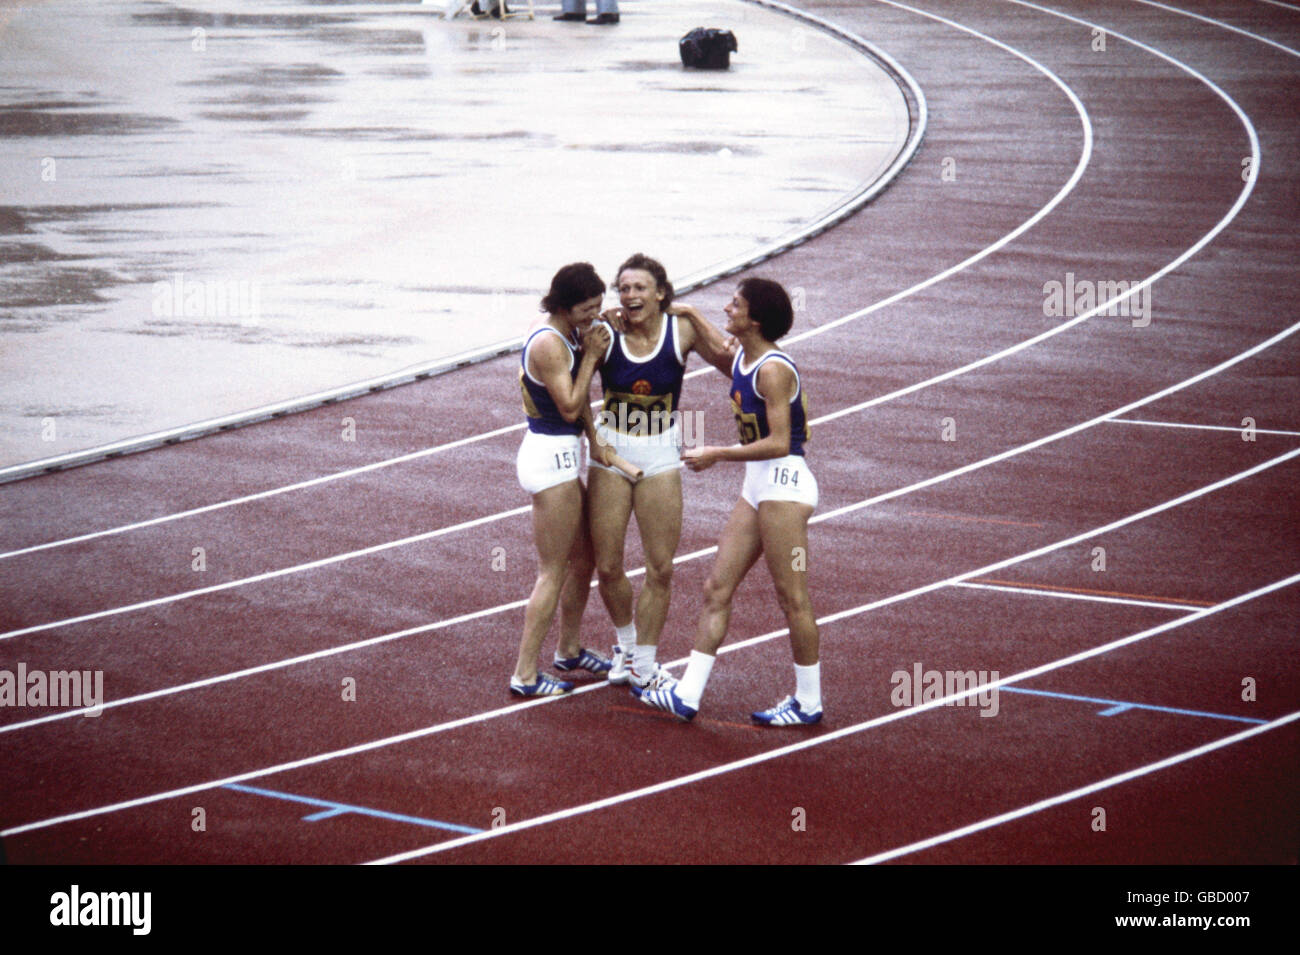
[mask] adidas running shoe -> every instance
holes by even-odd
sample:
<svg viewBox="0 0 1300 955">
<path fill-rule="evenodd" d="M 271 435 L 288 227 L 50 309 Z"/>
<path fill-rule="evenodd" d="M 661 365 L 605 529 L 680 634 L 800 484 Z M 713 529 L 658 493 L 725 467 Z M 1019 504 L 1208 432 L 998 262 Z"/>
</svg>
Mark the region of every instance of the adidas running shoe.
<svg viewBox="0 0 1300 955">
<path fill-rule="evenodd" d="M 573 689 L 573 683 L 558 680 L 548 674 L 540 673 L 536 681 L 531 684 L 522 684 L 516 678 L 512 677 L 510 683 L 510 690 L 512 694 L 527 697 L 564 695 Z"/>
<path fill-rule="evenodd" d="M 782 726 L 816 724 L 822 720 L 822 710 L 819 706 L 815 711 L 804 711 L 795 696 L 788 696 L 769 710 L 751 713 L 751 719 L 758 724 L 772 726 Z"/>
<path fill-rule="evenodd" d="M 690 722 L 696 714 L 697 710 L 683 702 L 674 691 L 678 681 L 673 680 L 654 687 L 638 690 L 634 688 L 633 691 L 643 703 L 655 708 L 671 714 L 683 722 Z"/>
<path fill-rule="evenodd" d="M 554 667 L 558 670 L 565 672 L 577 670 L 584 670 L 597 674 L 605 673 L 611 670 L 612 664 L 610 660 L 595 652 L 583 648 L 577 656 L 569 658 L 554 657 Z"/>
</svg>

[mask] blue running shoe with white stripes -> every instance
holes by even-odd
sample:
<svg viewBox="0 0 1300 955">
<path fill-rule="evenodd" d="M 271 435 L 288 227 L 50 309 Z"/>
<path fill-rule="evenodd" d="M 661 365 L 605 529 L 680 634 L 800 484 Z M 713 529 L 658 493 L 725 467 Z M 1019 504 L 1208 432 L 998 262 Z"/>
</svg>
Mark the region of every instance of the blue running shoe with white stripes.
<svg viewBox="0 0 1300 955">
<path fill-rule="evenodd" d="M 558 680 L 548 674 L 539 673 L 536 682 L 529 684 L 522 684 L 516 678 L 512 677 L 510 683 L 510 692 L 515 695 L 528 697 L 545 696 L 554 696 L 566 694 L 574 688 L 572 683 Z"/>
<path fill-rule="evenodd" d="M 583 648 L 577 656 L 569 658 L 554 657 L 553 662 L 555 668 L 563 672 L 567 672 L 575 670 L 585 670 L 598 675 L 610 671 L 612 665 L 610 660 L 593 651 Z"/>
<path fill-rule="evenodd" d="M 633 688 L 633 693 L 645 704 L 671 714 L 683 722 L 690 722 L 696 714 L 697 710 L 683 702 L 674 690 L 678 682 L 670 677 L 668 680 L 646 688 Z"/>
<path fill-rule="evenodd" d="M 819 706 L 815 711 L 805 711 L 794 696 L 789 696 L 769 710 L 751 713 L 751 719 L 756 723 L 769 726 L 811 725 L 820 722 L 822 718 L 822 710 Z"/>
</svg>

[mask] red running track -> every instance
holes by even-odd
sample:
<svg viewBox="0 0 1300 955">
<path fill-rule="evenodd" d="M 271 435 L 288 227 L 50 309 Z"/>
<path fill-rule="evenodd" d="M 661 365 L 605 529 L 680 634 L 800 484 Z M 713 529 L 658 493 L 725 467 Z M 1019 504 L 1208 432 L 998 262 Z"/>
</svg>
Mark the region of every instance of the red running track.
<svg viewBox="0 0 1300 955">
<path fill-rule="evenodd" d="M 593 680 L 566 700 L 518 703 L 505 692 L 535 566 L 527 503 L 512 474 L 519 434 L 512 359 L 236 431 L 0 488 L 0 667 L 102 670 L 108 707 L 95 719 L 51 710 L 0 708 L 1 837 L 11 863 L 676 862 L 771 863 L 1296 863 L 1297 795 L 1300 418 L 1296 283 L 1300 10 L 1254 0 L 1167 7 L 1148 3 L 806 2 L 803 7 L 880 44 L 918 78 L 929 100 L 927 139 L 904 176 L 859 215 L 757 270 L 803 292 L 790 349 L 805 376 L 815 419 L 809 454 L 823 493 L 811 534 L 810 587 L 821 624 L 827 721 L 813 731 L 760 731 L 746 715 L 789 691 L 792 676 L 782 620 L 761 568 L 745 583 L 699 719 L 686 727 Z M 685 475 L 686 520 L 661 660 L 687 656 L 711 548 L 739 488 L 736 468 Z M 1047 315 L 1045 285 L 1149 280 L 1150 315 Z M 985 673 L 985 697 L 918 707 L 895 705 L 896 673 L 920 669 Z M 702 372 L 686 382 L 683 407 L 703 410 L 708 442 L 728 441 L 732 427 L 722 379 Z M 595 599 L 583 624 L 588 645 L 609 644 L 610 624 Z M 691 297 L 715 317 L 734 286 L 725 280 Z M 66 544 L 60 541 L 197 509 L 201 512 Z M 340 478 L 278 493 L 276 489 L 340 472 Z M 341 441 L 343 418 L 355 420 L 356 442 Z"/>
</svg>

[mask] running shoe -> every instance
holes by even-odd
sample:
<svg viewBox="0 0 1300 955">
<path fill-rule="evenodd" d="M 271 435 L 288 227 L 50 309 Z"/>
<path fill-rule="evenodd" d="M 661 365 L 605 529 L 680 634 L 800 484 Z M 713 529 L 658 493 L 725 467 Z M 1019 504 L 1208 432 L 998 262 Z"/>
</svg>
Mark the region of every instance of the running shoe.
<svg viewBox="0 0 1300 955">
<path fill-rule="evenodd" d="M 758 724 L 772 726 L 781 726 L 814 724 L 820 722 L 822 718 L 822 710 L 819 706 L 815 711 L 807 712 L 802 709 L 797 699 L 793 696 L 788 696 L 770 710 L 751 713 L 751 719 Z"/>
<path fill-rule="evenodd" d="M 634 694 L 645 704 L 673 715 L 683 722 L 690 722 L 696 714 L 697 710 L 683 702 L 674 690 L 678 682 L 669 678 L 671 682 L 667 682 L 654 687 L 641 690 L 633 689 Z"/>
<path fill-rule="evenodd" d="M 528 697 L 543 696 L 554 696 L 566 694 L 574 688 L 572 683 L 557 680 L 548 674 L 540 673 L 536 681 L 532 684 L 521 684 L 516 678 L 512 677 L 510 683 L 510 692 L 515 695 Z"/>
<path fill-rule="evenodd" d="M 595 652 L 582 648 L 577 656 L 569 658 L 554 657 L 554 667 L 558 670 L 565 672 L 576 670 L 585 670 L 597 674 L 604 673 L 610 671 L 612 665 L 610 660 Z"/>
<path fill-rule="evenodd" d="M 613 648 L 611 667 L 608 672 L 608 683 L 619 685 L 628 683 L 632 672 L 632 654 L 624 650 L 619 644 Z"/>
</svg>

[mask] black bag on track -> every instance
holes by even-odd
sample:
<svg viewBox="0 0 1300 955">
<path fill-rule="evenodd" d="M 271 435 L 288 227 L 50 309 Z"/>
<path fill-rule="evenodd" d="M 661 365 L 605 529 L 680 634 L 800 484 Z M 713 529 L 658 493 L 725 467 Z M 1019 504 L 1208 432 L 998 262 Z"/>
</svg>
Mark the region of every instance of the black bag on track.
<svg viewBox="0 0 1300 955">
<path fill-rule="evenodd" d="M 700 27 L 688 32 L 679 42 L 679 50 L 683 66 L 687 68 L 718 70 L 729 69 L 729 54 L 738 50 L 737 39 L 731 31 Z"/>
</svg>

